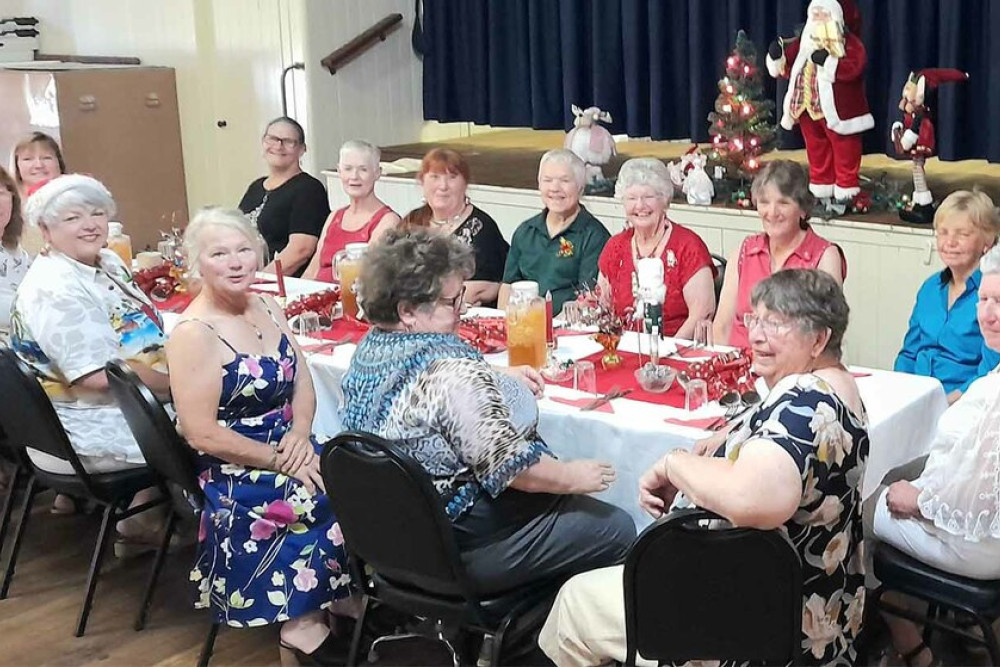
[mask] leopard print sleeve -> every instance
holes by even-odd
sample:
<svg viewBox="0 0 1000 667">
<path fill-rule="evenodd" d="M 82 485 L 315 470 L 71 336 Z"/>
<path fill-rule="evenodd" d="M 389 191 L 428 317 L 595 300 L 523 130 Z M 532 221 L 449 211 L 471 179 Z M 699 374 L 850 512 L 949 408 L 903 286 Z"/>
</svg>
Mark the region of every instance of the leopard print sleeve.
<svg viewBox="0 0 1000 667">
<path fill-rule="evenodd" d="M 486 362 L 470 359 L 442 359 L 432 363 L 418 380 L 420 386 L 417 392 L 425 403 L 424 407 L 431 413 L 430 424 L 447 442 L 469 468 L 480 484 L 491 496 L 497 497 L 517 475 L 540 460 L 548 451 L 532 425 L 516 426 L 511 418 L 511 411 L 499 386 L 496 372 Z"/>
</svg>

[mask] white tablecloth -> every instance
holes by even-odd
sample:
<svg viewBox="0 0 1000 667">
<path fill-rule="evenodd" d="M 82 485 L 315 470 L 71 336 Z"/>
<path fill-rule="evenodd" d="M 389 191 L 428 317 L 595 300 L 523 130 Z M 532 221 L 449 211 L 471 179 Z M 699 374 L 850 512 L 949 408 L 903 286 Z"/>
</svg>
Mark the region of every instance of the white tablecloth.
<svg viewBox="0 0 1000 667">
<path fill-rule="evenodd" d="M 586 412 L 548 399 L 552 397 L 582 397 L 586 394 L 557 386 L 548 386 L 539 404 L 539 433 L 556 455 L 566 458 L 594 458 L 613 462 L 619 478 L 609 490 L 596 496 L 629 512 L 640 529 L 652 520 L 638 508 L 637 487 L 639 477 L 663 453 L 675 447 L 691 448 L 696 440 L 709 435 L 704 430 L 665 423 L 666 418 L 689 418 L 722 414 L 724 410 L 715 403 L 691 414 L 680 409 L 623 398 L 613 401 L 614 413 Z M 937 419 L 948 405 L 941 385 L 936 379 L 878 370 L 854 368 L 872 375 L 858 378 L 857 383 L 869 416 L 871 448 L 862 489 L 865 498 L 875 489 L 886 472 L 929 451 Z M 318 406 L 314 428 L 320 437 L 331 437 L 341 430 L 337 409 L 341 404 L 340 380 L 348 368 L 355 346 L 346 343 L 331 353 L 310 356 L 309 365 L 316 388 Z M 586 336 L 560 337 L 559 357 L 578 358 L 597 352 L 601 347 Z M 637 341 L 632 333 L 622 341 L 622 350 L 636 351 Z M 506 352 L 487 356 L 491 363 L 506 365 Z"/>
</svg>

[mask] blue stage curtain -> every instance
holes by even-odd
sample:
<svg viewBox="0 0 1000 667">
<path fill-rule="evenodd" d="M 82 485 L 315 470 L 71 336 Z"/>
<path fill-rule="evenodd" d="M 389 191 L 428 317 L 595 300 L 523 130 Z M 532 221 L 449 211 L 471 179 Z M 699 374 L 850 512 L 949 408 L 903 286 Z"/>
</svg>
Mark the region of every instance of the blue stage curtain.
<svg viewBox="0 0 1000 667">
<path fill-rule="evenodd" d="M 718 94 L 717 83 L 738 29 L 744 29 L 757 46 L 762 65 L 767 46 L 777 35 L 792 36 L 805 20 L 806 0 L 423 0 L 424 115 L 427 120 L 472 122 L 497 126 L 567 129 L 572 126 L 571 104 L 599 106 L 613 115 L 612 132 L 656 139 L 690 138 L 707 142 L 707 116 Z M 859 0 L 863 17 L 862 39 L 868 51 L 867 92 L 876 127 L 865 135 L 865 152 L 892 152 L 887 130 L 898 117 L 899 94 L 909 70 L 927 67 L 955 67 L 971 73 L 970 82 L 942 86 L 935 109 L 938 147 L 943 160 L 983 158 L 1000 163 L 1000 124 L 988 122 L 1000 109 L 1000 45 L 1000 4 L 993 10 L 991 0 Z M 766 90 L 780 107 L 786 84 L 776 83 L 765 73 Z M 783 148 L 802 146 L 797 129 L 781 135 Z"/>
</svg>

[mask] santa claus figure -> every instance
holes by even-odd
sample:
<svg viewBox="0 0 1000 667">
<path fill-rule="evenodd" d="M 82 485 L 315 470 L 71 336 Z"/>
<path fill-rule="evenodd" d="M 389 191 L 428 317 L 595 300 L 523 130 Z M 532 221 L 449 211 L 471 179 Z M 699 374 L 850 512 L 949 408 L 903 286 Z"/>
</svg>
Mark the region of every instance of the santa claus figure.
<svg viewBox="0 0 1000 667">
<path fill-rule="evenodd" d="M 863 77 L 867 60 L 865 47 L 857 35 L 860 31 L 860 13 L 853 0 L 812 0 L 808 7 L 807 21 L 799 38 L 775 41 L 770 46 L 766 63 L 771 76 L 786 78 L 790 81 L 784 100 L 780 125 L 788 131 L 797 123 L 800 127 L 806 147 L 810 172 L 810 190 L 830 209 L 838 213 L 860 193 L 859 174 L 862 152 L 861 133 L 873 127 L 874 121 L 867 104 Z"/>
<path fill-rule="evenodd" d="M 959 70 L 946 68 L 932 68 L 910 73 L 902 91 L 899 107 L 903 114 L 903 120 L 894 123 L 890 132 L 897 155 L 911 157 L 913 165 L 914 190 L 911 207 L 899 211 L 900 218 L 911 223 L 929 224 L 933 222 L 934 213 L 933 196 L 927 185 L 925 170 L 925 160 L 935 154 L 935 134 L 931 114 L 930 94 L 942 83 L 968 80 L 968 74 Z"/>
</svg>

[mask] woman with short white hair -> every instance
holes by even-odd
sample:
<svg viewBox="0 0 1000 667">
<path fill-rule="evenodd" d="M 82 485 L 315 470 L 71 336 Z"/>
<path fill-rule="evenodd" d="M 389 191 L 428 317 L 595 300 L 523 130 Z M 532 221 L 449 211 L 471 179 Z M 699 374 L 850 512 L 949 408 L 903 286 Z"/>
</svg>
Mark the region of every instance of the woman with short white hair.
<svg viewBox="0 0 1000 667">
<path fill-rule="evenodd" d="M 528 280 L 538 282 L 541 295 L 551 291 L 554 312 L 560 312 L 564 303 L 575 298 L 576 291 L 596 285 L 599 256 L 610 236 L 605 226 L 580 203 L 586 180 L 585 165 L 581 159 L 569 150 L 557 149 L 546 152 L 540 160 L 538 175 L 539 194 L 545 207 L 542 212 L 522 223 L 514 233 L 506 262 L 498 302 L 499 308 L 505 308 L 510 295 L 510 285 L 514 282 Z"/>
<path fill-rule="evenodd" d="M 626 229 L 609 239 L 599 259 L 600 276 L 599 283 L 603 292 L 609 292 L 615 311 L 621 314 L 634 305 L 633 284 L 638 260 L 657 257 L 663 262 L 666 294 L 663 310 L 662 330 L 665 335 L 691 339 L 697 322 L 711 317 L 715 310 L 714 267 L 707 246 L 697 234 L 669 219 L 668 212 L 673 193 L 673 185 L 663 161 L 652 158 L 632 158 L 622 165 L 616 184 L 615 196 L 623 202 L 626 219 Z"/>
<path fill-rule="evenodd" d="M 335 278 L 333 267 L 334 256 L 349 243 L 374 243 L 389 230 L 399 224 L 401 218 L 374 194 L 374 188 L 381 175 L 380 166 L 380 152 L 377 147 L 361 140 L 349 140 L 341 146 L 337 172 L 344 191 L 350 199 L 349 205 L 330 214 L 322 231 L 319 245 L 320 249 L 313 257 L 303 274 L 304 278 L 333 282 Z"/>
<path fill-rule="evenodd" d="M 333 664 L 346 658 L 345 637 L 332 635 L 323 608 L 354 614 L 356 609 L 333 602 L 351 596 L 343 539 L 323 488 L 319 462 L 320 447 L 310 432 L 317 401 L 305 358 L 288 325 L 283 312 L 273 299 L 250 292 L 259 259 L 255 228 L 240 211 L 211 208 L 199 210 L 185 232 L 185 247 L 192 271 L 203 285 L 175 328 L 167 345 L 173 398 L 182 432 L 198 454 L 196 462 L 205 497 L 199 555 L 190 579 L 200 587 L 199 607 L 212 607 L 216 622 L 238 627 L 281 622 L 281 649 L 293 652 L 307 664 Z"/>
<path fill-rule="evenodd" d="M 11 309 L 10 344 L 15 353 L 35 371 L 86 470 L 104 472 L 142 466 L 145 459 L 109 389 L 104 365 L 112 359 L 122 358 L 160 398 L 169 397 L 169 385 L 163 347 L 165 341 L 161 317 L 146 295 L 134 284 L 130 270 L 115 253 L 105 248 L 110 220 L 116 213 L 116 204 L 106 187 L 92 177 L 76 174 L 56 177 L 37 190 L 24 205 L 27 224 L 40 228 L 45 244 L 17 289 Z M 29 456 L 38 467 L 51 472 L 70 474 L 74 472 L 67 462 L 29 448 Z M 56 511 L 67 512 L 72 508 L 57 504 Z M 118 528 L 126 535 L 125 521 Z"/>
</svg>

